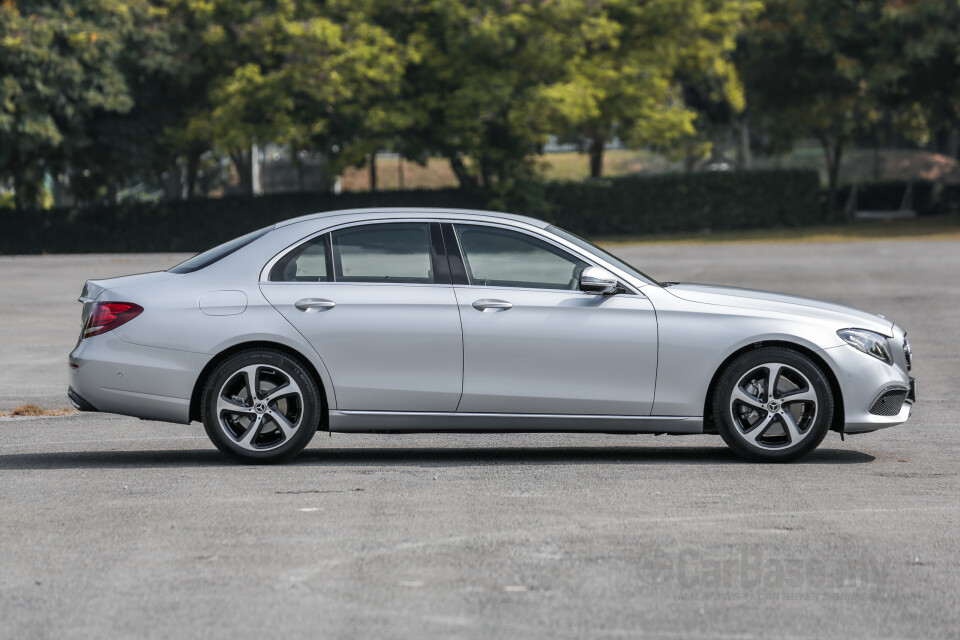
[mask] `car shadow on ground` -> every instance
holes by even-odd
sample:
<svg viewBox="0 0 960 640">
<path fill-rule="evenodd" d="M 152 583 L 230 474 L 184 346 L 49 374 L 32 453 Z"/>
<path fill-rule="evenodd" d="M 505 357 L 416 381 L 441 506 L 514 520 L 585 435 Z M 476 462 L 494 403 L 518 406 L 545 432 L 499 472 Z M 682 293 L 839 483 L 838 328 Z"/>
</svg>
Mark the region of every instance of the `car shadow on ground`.
<svg viewBox="0 0 960 640">
<path fill-rule="evenodd" d="M 724 446 L 712 447 L 486 447 L 414 448 L 402 447 L 380 448 L 310 448 L 301 453 L 289 466 L 357 467 L 372 466 L 420 466 L 443 467 L 510 465 L 626 464 L 633 465 L 715 465 L 720 464 L 749 465 Z M 0 469 L 45 469 L 207 467 L 243 466 L 215 450 L 154 450 L 150 451 L 104 451 L 33 453 L 0 455 Z M 862 464 L 874 461 L 875 457 L 865 452 L 843 449 L 820 449 L 791 464 Z"/>
</svg>

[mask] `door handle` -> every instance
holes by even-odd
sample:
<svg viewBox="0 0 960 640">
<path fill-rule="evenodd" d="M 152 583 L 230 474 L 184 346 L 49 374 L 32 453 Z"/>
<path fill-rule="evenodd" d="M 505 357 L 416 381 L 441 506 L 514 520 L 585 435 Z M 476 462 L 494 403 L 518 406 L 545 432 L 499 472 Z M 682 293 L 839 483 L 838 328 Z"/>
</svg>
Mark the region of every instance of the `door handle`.
<svg viewBox="0 0 960 640">
<path fill-rule="evenodd" d="M 472 306 L 479 311 L 484 312 L 496 312 L 509 310 L 513 307 L 512 303 L 506 301 L 494 299 L 481 299 L 473 302 Z"/>
<path fill-rule="evenodd" d="M 306 312 L 313 312 L 329 310 L 336 306 L 336 303 L 332 301 L 324 299 L 315 299 L 309 298 L 307 299 L 302 299 L 297 301 L 294 305 L 298 310 Z"/>
</svg>

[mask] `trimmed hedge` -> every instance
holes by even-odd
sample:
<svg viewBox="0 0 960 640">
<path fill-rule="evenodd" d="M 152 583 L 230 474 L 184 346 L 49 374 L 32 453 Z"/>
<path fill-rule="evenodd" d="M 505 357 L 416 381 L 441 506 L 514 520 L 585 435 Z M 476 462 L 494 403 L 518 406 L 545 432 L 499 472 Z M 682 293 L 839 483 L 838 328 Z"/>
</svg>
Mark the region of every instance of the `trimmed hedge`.
<svg viewBox="0 0 960 640">
<path fill-rule="evenodd" d="M 488 209 L 490 200 L 483 195 L 454 189 L 346 193 L 338 195 L 323 193 L 236 197 L 31 211 L 0 210 L 0 254 L 119 252 L 196 252 L 250 231 L 281 220 L 313 212 L 364 207 L 434 207 Z M 818 173 L 801 169 L 625 177 L 579 182 L 547 182 L 510 210 L 540 217 L 581 235 L 608 236 L 822 224 L 827 222 L 819 201 Z"/>
<path fill-rule="evenodd" d="M 631 176 L 606 180 L 547 184 L 545 196 L 554 208 L 544 216 L 562 227 L 585 235 L 639 235 L 674 232 L 714 231 L 769 227 L 795 227 L 826 223 L 819 201 L 819 180 L 817 172 L 804 170 L 762 171 Z"/>
<path fill-rule="evenodd" d="M 960 185 L 952 184 L 939 184 L 924 180 L 914 180 L 913 184 L 912 197 L 912 209 L 920 215 L 937 215 L 960 210 Z M 886 180 L 855 185 L 857 190 L 857 209 L 867 211 L 889 211 L 899 209 L 910 181 L 902 180 Z M 838 192 L 838 206 L 842 208 L 846 206 L 853 185 L 840 185 Z"/>
</svg>

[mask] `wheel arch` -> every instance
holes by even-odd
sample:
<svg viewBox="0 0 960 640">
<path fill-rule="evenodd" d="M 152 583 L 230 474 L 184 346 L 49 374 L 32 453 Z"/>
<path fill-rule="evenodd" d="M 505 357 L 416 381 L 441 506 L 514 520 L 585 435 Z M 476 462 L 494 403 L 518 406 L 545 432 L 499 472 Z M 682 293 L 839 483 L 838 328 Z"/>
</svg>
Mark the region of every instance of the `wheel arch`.
<svg viewBox="0 0 960 640">
<path fill-rule="evenodd" d="M 842 431 L 845 420 L 845 414 L 842 391 L 836 374 L 824 358 L 808 347 L 799 343 L 781 340 L 766 340 L 755 342 L 744 346 L 729 354 L 715 371 L 710 381 L 704 401 L 704 433 L 717 433 L 713 408 L 713 398 L 718 380 L 732 361 L 741 355 L 754 349 L 771 346 L 788 348 L 799 352 L 808 357 L 821 368 L 829 383 L 834 397 L 834 413 L 829 430 Z"/>
<path fill-rule="evenodd" d="M 269 349 L 281 352 L 298 361 L 309 373 L 320 391 L 321 399 L 321 420 L 317 430 L 325 430 L 329 428 L 329 404 L 327 391 L 322 378 L 313 363 L 299 351 L 282 343 L 265 340 L 256 340 L 236 344 L 226 348 L 216 354 L 202 369 L 194 385 L 190 400 L 189 417 L 190 421 L 201 421 L 201 399 L 204 387 L 209 377 L 216 367 L 230 357 L 244 351 L 258 349 Z"/>
</svg>

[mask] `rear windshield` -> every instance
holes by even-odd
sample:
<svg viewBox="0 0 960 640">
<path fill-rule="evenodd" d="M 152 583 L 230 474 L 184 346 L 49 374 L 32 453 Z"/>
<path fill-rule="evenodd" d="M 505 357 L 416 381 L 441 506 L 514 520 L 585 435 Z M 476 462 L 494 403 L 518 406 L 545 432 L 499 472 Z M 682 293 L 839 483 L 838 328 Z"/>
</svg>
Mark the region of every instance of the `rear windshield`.
<svg viewBox="0 0 960 640">
<path fill-rule="evenodd" d="M 204 252 L 196 255 L 170 269 L 169 272 L 181 274 L 194 272 L 211 265 L 245 246 L 269 232 L 274 227 L 267 227 L 234 239 Z"/>
</svg>

